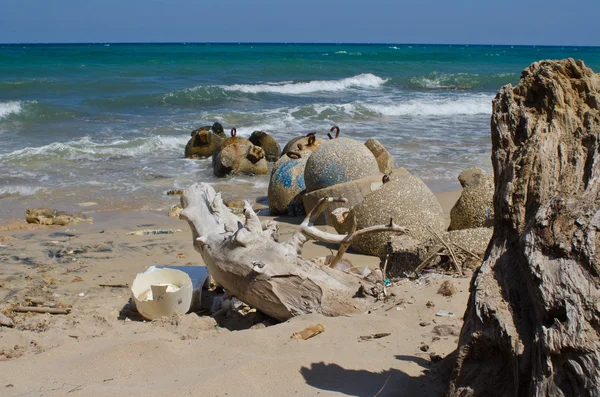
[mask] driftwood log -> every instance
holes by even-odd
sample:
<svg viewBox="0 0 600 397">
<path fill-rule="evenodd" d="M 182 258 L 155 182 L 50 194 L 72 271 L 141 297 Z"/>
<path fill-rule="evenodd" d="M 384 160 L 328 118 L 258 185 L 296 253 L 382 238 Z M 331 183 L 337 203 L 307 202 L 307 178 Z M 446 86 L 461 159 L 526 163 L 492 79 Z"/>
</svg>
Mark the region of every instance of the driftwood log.
<svg viewBox="0 0 600 397">
<path fill-rule="evenodd" d="M 472 281 L 471 292 L 457 351 L 457 358 L 447 396 L 600 396 L 600 233 L 600 75 L 596 75 L 581 62 L 569 60 L 536 62 L 523 71 L 519 85 L 502 87 L 493 102 L 492 129 L 492 158 L 496 188 L 494 196 L 495 228 L 484 262 Z"/>
<path fill-rule="evenodd" d="M 383 288 L 383 281 L 380 272 L 374 272 L 366 277 L 336 267 L 353 238 L 366 233 L 379 231 L 406 232 L 405 228 L 395 225 L 391 220 L 389 225 L 376 226 L 344 235 L 326 233 L 313 226 L 314 221 L 328 202 L 340 201 L 344 199 L 325 198 L 311 211 L 288 242 L 278 242 L 278 224 L 274 221 L 263 225 L 247 201 L 245 205 L 243 218 L 236 216 L 224 205 L 220 195 L 209 184 L 201 183 L 192 186 L 184 192 L 181 199 L 184 210 L 180 216 L 190 224 L 195 249 L 200 253 L 212 277 L 232 295 L 274 318 L 283 322 L 293 316 L 308 313 L 319 313 L 329 316 L 348 315 L 364 311 L 373 300 L 369 295 L 377 296 Z M 329 266 L 324 265 L 324 261 L 307 260 L 301 256 L 302 246 L 310 239 L 342 245 L 340 250 Z"/>
</svg>

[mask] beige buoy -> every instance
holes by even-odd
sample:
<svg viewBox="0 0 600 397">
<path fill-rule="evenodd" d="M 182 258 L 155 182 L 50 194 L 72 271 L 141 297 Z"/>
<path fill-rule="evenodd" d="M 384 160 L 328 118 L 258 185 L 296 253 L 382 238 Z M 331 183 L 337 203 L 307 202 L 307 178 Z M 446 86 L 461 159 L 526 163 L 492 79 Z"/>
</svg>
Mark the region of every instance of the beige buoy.
<svg viewBox="0 0 600 397">
<path fill-rule="evenodd" d="M 375 158 L 371 152 L 366 146 L 355 140 L 347 138 L 335 138 L 331 137 L 332 139 L 323 143 L 317 148 L 313 152 L 307 161 L 305 169 L 305 181 L 307 192 L 310 192 L 338 184 L 352 181 L 365 177 L 379 174 L 379 167 Z M 332 127 L 337 131 L 336 136 L 338 136 L 340 130 L 336 127 Z"/>
</svg>

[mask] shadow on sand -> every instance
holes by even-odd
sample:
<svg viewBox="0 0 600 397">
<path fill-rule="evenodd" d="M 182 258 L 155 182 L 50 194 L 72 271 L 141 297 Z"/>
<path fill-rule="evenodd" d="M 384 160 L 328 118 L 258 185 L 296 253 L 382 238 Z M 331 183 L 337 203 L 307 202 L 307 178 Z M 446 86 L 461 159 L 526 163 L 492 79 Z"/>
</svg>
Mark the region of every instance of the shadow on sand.
<svg viewBox="0 0 600 397">
<path fill-rule="evenodd" d="M 364 397 L 392 397 L 443 396 L 452 365 L 452 354 L 438 364 L 432 364 L 429 360 L 411 356 L 396 356 L 397 359 L 407 362 L 413 362 L 425 369 L 424 375 L 413 377 L 397 369 L 391 369 L 380 372 L 372 372 L 365 370 L 356 370 L 346 369 L 336 364 L 314 363 L 309 367 L 301 367 L 300 372 L 308 385 L 319 389 L 341 393 L 349 396 Z"/>
</svg>

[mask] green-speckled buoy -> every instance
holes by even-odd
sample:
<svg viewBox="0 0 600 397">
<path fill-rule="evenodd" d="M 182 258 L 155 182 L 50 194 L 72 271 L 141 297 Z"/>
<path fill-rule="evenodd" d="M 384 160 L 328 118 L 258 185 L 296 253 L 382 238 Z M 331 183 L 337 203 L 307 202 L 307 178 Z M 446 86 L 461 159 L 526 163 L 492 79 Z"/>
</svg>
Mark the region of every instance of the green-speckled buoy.
<svg viewBox="0 0 600 397">
<path fill-rule="evenodd" d="M 264 151 L 267 162 L 275 162 L 280 158 L 281 149 L 279 145 L 273 137 L 263 131 L 254 131 L 249 138 L 249 141 L 255 145 L 261 147 Z"/>
<path fill-rule="evenodd" d="M 234 127 L 231 132 L 231 137 L 225 140 L 215 148 L 212 159 L 213 171 L 214 175 L 218 177 L 223 177 L 229 174 L 244 174 L 248 175 L 259 174 L 268 174 L 268 166 L 265 158 L 263 149 L 252 144 L 249 140 L 236 136 L 236 130 Z"/>
<path fill-rule="evenodd" d="M 308 159 L 305 170 L 305 180 L 307 191 L 310 192 L 338 184 L 352 181 L 365 177 L 379 174 L 379 167 L 375 158 L 369 149 L 358 141 L 347 138 L 335 138 L 321 144 Z"/>
<path fill-rule="evenodd" d="M 294 216 L 300 216 L 305 214 L 302 198 L 302 193 L 305 189 L 304 176 L 304 170 L 307 160 L 312 152 L 308 151 L 302 151 L 298 152 L 290 151 L 279 159 L 274 165 L 271 175 L 268 190 L 269 211 L 273 214 L 287 215 Z"/>
</svg>

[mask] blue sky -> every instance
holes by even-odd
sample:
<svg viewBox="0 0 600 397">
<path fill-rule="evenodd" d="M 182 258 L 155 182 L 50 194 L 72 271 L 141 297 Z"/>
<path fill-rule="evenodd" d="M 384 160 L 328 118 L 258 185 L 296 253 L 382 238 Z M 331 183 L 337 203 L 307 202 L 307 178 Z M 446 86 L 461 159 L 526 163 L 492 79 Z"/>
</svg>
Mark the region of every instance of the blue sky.
<svg viewBox="0 0 600 397">
<path fill-rule="evenodd" d="M 21 0 L 2 0 L 0 16 L 0 43 L 29 42 L 344 42 L 429 43 L 447 44 L 525 44 L 548 45 L 600 45 L 600 35 L 597 30 L 600 0 L 580 0 L 571 3 L 555 0 L 452 1 L 448 0 L 299 0 L 291 2 L 282 0 Z"/>
</svg>

